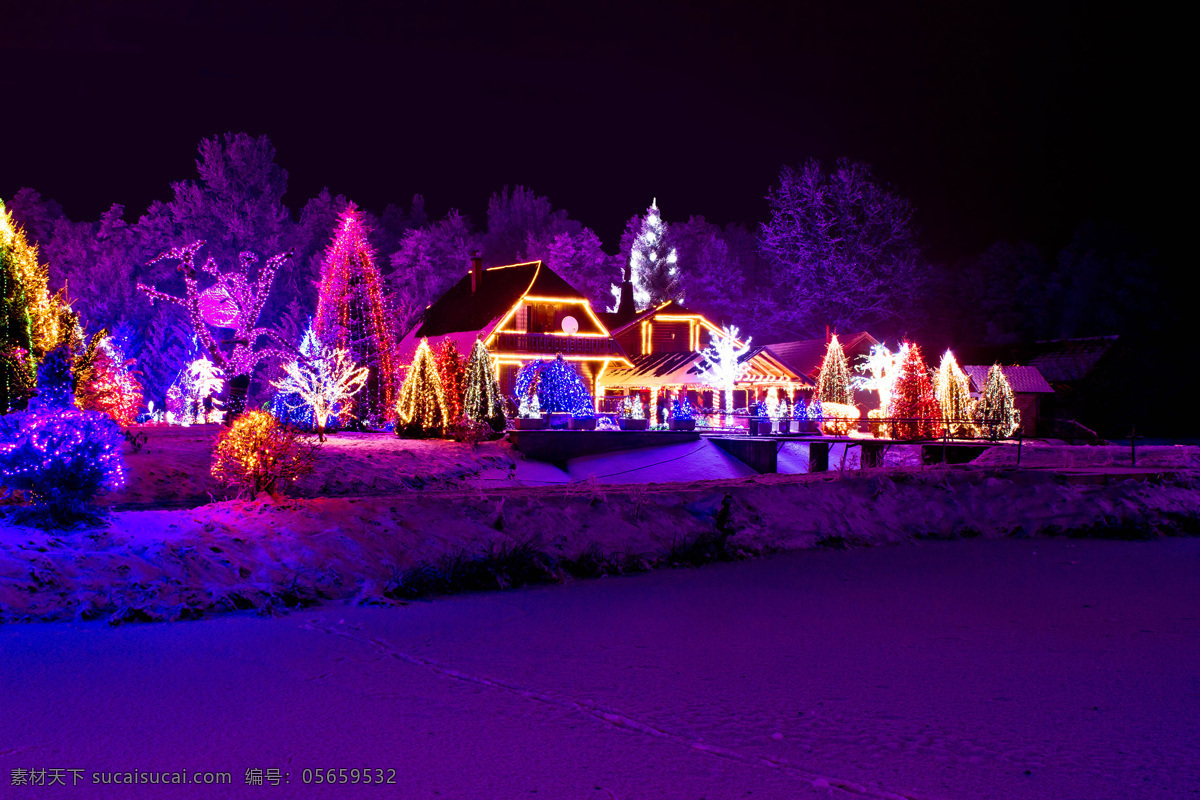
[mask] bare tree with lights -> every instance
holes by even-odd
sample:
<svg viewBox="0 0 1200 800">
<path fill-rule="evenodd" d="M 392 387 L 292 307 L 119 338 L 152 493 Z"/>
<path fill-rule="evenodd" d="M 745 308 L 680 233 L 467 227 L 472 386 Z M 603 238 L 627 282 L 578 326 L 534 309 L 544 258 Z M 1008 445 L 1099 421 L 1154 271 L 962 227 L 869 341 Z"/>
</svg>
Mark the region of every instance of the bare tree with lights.
<svg viewBox="0 0 1200 800">
<path fill-rule="evenodd" d="M 271 257 L 252 279 L 251 275 L 260 257 L 248 251 L 240 253 L 238 268 L 222 272 L 211 256 L 198 264 L 198 253 L 205 244 L 202 240 L 167 251 L 151 262 L 176 260 L 185 280 L 185 297 L 178 297 L 139 283 L 137 287 L 153 300 L 162 300 L 180 305 L 186 309 L 197 336 L 214 364 L 230 377 L 230 394 L 227 421 L 231 422 L 243 409 L 251 373 L 259 363 L 273 356 L 285 357 L 290 349 L 272 329 L 258 327 L 258 321 L 278 269 L 292 256 L 290 250 Z M 234 330 L 232 339 L 218 341 L 210 328 Z M 215 279 L 206 289 L 200 289 L 201 272 Z M 277 343 L 280 347 L 260 346 L 264 339 Z M 233 345 L 228 355 L 222 345 Z"/>
<path fill-rule="evenodd" d="M 701 353 L 705 366 L 700 377 L 705 381 L 716 386 L 724 395 L 724 406 L 726 413 L 733 413 L 733 392 L 735 384 L 749 369 L 749 363 L 743 363 L 740 359 L 750 351 L 750 337 L 739 347 L 737 339 L 739 331 L 736 326 L 726 326 L 721 335 L 711 334 L 710 343 Z"/>
</svg>

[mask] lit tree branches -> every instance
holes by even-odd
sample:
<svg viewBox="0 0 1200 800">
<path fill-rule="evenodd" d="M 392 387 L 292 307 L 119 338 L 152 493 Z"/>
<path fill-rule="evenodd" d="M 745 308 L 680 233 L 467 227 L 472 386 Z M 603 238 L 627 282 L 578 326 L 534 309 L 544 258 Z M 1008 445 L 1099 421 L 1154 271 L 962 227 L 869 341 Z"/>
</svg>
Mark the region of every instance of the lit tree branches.
<svg viewBox="0 0 1200 800">
<path fill-rule="evenodd" d="M 278 269 L 292 256 L 291 250 L 270 257 L 253 280 L 250 275 L 259 258 L 254 253 L 244 252 L 240 253 L 238 269 L 228 272 L 221 271 L 211 257 L 198 264 L 196 256 L 205 243 L 201 240 L 165 252 L 153 261 L 176 260 L 184 277 L 186 296 L 181 298 L 138 283 L 138 288 L 154 300 L 162 300 L 184 306 L 199 339 L 214 363 L 229 375 L 248 375 L 258 363 L 272 356 L 286 356 L 288 347 L 273 330 L 256 326 Z M 217 342 L 209 326 L 216 327 L 231 327 L 235 333 L 231 341 Z M 199 273 L 206 273 L 216 280 L 206 289 L 201 291 Z M 255 349 L 263 336 L 279 344 L 283 349 L 265 347 Z M 227 355 L 221 348 L 221 344 L 233 344 L 232 351 Z"/>
<path fill-rule="evenodd" d="M 311 408 L 319 439 L 323 442 L 327 424 L 331 418 L 336 419 L 351 406 L 351 401 L 366 383 L 369 373 L 368 368 L 355 366 L 348 349 L 332 347 L 320 341 L 310 326 L 301 343 L 301 358 L 284 365 L 286 376 L 283 380 L 271 383 L 285 396 L 294 394 L 300 398 L 301 403 L 287 406 L 293 410 L 304 407 Z"/>
</svg>

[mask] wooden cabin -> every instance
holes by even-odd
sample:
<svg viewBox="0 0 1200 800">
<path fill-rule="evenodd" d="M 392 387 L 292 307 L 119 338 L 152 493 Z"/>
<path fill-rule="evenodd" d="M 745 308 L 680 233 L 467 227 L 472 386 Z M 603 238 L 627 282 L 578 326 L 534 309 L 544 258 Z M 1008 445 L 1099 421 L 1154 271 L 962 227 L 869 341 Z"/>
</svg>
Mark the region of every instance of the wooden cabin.
<svg viewBox="0 0 1200 800">
<path fill-rule="evenodd" d="M 612 365 L 627 366 L 629 362 L 621 348 L 592 308 L 588 300 L 540 261 L 482 269 L 482 259 L 474 257 L 469 272 L 426 309 L 420 320 L 401 340 L 399 351 L 403 363 L 410 363 L 422 338 L 435 348 L 445 339 L 453 339 L 464 357 L 468 356 L 477 338 L 482 339 L 492 355 L 502 393 L 512 396 L 517 373 L 524 364 L 537 360 L 551 360 L 560 354 L 576 368 L 593 394 L 597 394 L 597 382 Z"/>
</svg>

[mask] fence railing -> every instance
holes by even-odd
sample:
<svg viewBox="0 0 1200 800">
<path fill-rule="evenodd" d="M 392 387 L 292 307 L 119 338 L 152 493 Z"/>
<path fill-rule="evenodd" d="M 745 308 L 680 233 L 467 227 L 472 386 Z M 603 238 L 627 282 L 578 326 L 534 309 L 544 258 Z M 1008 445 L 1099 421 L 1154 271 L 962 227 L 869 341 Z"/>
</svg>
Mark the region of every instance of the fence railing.
<svg viewBox="0 0 1200 800">
<path fill-rule="evenodd" d="M 590 336 L 563 336 L 534 333 L 506 333 L 498 333 L 492 349 L 498 352 L 526 352 L 544 354 L 561 353 L 565 355 L 577 354 L 592 355 L 608 355 L 617 353 L 614 343 L 610 338 Z"/>
</svg>

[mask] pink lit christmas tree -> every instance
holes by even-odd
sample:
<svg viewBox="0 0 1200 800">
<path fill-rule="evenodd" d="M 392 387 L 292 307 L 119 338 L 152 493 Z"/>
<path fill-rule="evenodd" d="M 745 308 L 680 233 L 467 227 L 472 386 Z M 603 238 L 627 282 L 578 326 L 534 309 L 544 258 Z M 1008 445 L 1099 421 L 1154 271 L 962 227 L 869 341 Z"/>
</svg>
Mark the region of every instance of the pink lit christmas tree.
<svg viewBox="0 0 1200 800">
<path fill-rule="evenodd" d="M 332 243 L 327 248 L 321 270 L 317 311 L 313 329 L 320 340 L 336 348 L 348 350 L 353 362 L 368 368 L 370 377 L 355 398 L 354 416 L 376 426 L 393 414 L 398 371 L 398 360 L 393 342 L 381 276 L 375 262 L 361 213 L 352 202 L 340 216 Z"/>
</svg>

